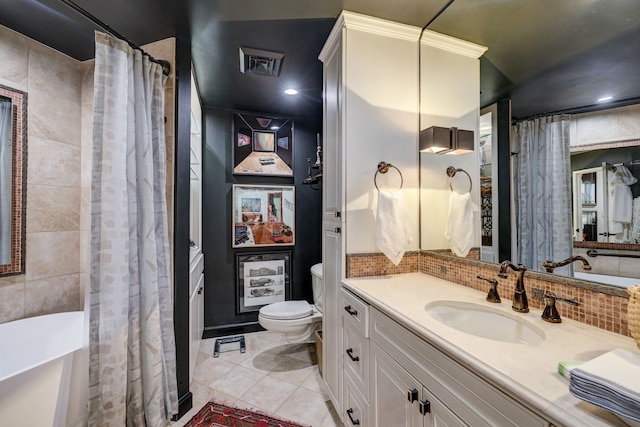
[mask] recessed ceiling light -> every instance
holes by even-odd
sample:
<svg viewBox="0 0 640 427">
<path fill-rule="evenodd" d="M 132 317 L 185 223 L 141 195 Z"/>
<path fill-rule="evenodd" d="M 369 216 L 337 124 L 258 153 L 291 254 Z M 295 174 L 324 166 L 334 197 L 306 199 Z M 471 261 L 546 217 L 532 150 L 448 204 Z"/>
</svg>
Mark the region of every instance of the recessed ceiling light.
<svg viewBox="0 0 640 427">
<path fill-rule="evenodd" d="M 274 126 L 276 125 L 272 126 L 269 128 L 272 130 L 278 130 L 279 128 L 279 126 Z"/>
<path fill-rule="evenodd" d="M 297 90 L 292 88 L 289 88 L 285 90 L 284 93 L 288 95 L 294 95 L 298 94 L 298 92 Z"/>
<path fill-rule="evenodd" d="M 611 96 L 605 96 L 603 97 L 602 97 L 598 99 L 597 98 L 597 102 L 604 102 L 612 100 L 614 98 Z"/>
</svg>

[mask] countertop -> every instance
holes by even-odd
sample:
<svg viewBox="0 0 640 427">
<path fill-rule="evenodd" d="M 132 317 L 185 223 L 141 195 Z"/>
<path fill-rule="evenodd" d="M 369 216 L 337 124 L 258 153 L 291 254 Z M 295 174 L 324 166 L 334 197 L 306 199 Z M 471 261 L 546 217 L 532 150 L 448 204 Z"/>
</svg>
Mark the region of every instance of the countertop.
<svg viewBox="0 0 640 427">
<path fill-rule="evenodd" d="M 485 300 L 486 294 L 454 283 L 421 273 L 410 273 L 397 275 L 344 279 L 342 285 L 422 338 L 549 421 L 558 426 L 594 426 L 627 425 L 612 413 L 574 397 L 568 392 L 569 382 L 557 373 L 558 361 L 577 360 L 587 361 L 616 348 L 639 352 L 633 339 L 568 319 L 559 324 L 548 323 L 541 319 L 541 310 L 531 309 L 530 313 L 517 313 L 511 309 L 511 300 L 507 300 L 508 295 L 501 295 L 502 304 L 492 304 Z M 545 334 L 545 340 L 538 346 L 497 341 L 474 336 L 451 328 L 432 318 L 424 309 L 427 304 L 439 300 L 450 300 L 474 303 L 502 311 L 509 316 L 518 316 Z"/>
</svg>

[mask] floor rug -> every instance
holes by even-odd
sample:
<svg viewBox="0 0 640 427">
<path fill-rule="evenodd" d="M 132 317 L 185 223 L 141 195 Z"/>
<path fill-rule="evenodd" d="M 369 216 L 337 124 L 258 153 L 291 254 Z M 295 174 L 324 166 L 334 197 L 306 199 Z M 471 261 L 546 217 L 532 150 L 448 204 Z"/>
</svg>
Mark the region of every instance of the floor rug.
<svg viewBox="0 0 640 427">
<path fill-rule="evenodd" d="M 281 420 L 255 412 L 244 409 L 240 409 L 218 404 L 214 402 L 208 402 L 184 427 L 304 427 L 298 424 Z"/>
</svg>

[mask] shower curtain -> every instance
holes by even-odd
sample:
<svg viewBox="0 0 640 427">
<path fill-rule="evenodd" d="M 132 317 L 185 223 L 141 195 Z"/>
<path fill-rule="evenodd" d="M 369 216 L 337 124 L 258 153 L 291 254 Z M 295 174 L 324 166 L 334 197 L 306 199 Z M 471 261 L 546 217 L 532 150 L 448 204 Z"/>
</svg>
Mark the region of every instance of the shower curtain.
<svg viewBox="0 0 640 427">
<path fill-rule="evenodd" d="M 512 127 L 512 152 L 516 153 L 513 161 L 518 255 L 518 261 L 530 269 L 541 270 L 542 263 L 547 260 L 560 261 L 573 255 L 571 201 L 571 178 L 569 136 L 569 116 L 559 115 L 520 122 Z M 574 268 L 570 267 L 556 270 L 557 275 L 570 275 Z"/>
<path fill-rule="evenodd" d="M 12 163 L 13 159 L 12 155 L 13 125 L 13 112 L 11 99 L 2 97 L 0 100 L 0 265 L 11 264 L 11 244 L 12 240 L 11 236 L 12 228 L 12 200 L 13 182 L 12 178 L 13 168 Z"/>
<path fill-rule="evenodd" d="M 170 259 L 165 186 L 164 78 L 160 66 L 127 43 L 96 31 L 96 53 L 94 83 L 94 107 L 91 215 L 90 354 L 89 426 L 166 426 L 166 419 L 177 412 L 176 360 L 171 295 Z"/>
</svg>

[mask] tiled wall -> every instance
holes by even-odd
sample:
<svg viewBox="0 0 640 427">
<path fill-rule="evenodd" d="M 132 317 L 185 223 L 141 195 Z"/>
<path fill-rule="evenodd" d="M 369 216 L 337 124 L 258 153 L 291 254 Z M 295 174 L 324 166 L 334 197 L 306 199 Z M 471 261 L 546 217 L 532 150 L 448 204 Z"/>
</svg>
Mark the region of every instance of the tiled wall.
<svg viewBox="0 0 640 427">
<path fill-rule="evenodd" d="M 81 99 L 82 83 L 81 64 L 72 59 L 6 28 L 0 25 L 0 84 L 22 91 L 27 93 L 27 175 L 26 274 L 0 278 L 0 323 L 31 316 L 61 311 L 78 310 L 82 305 L 79 281 L 81 168 Z"/>
<path fill-rule="evenodd" d="M 606 286 L 574 279 L 528 271 L 525 275 L 527 293 L 530 307 L 541 310 L 544 306 L 541 296 L 550 291 L 563 298 L 574 299 L 581 303 L 576 307 L 558 301 L 557 307 L 561 317 L 568 318 L 609 331 L 630 336 L 627 318 L 628 295 L 625 289 Z M 467 258 L 458 258 L 448 254 L 424 251 L 408 253 L 397 268 L 383 254 L 357 254 L 347 255 L 347 277 L 360 277 L 413 272 L 420 272 L 431 275 L 484 292 L 488 291 L 488 284 L 476 278 L 479 274 L 490 279 L 496 277 L 499 269 L 498 264 L 490 264 Z M 511 299 L 515 288 L 516 275 L 509 271 L 509 279 L 499 279 L 498 292 L 504 299 Z"/>
</svg>

